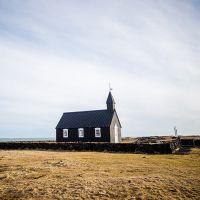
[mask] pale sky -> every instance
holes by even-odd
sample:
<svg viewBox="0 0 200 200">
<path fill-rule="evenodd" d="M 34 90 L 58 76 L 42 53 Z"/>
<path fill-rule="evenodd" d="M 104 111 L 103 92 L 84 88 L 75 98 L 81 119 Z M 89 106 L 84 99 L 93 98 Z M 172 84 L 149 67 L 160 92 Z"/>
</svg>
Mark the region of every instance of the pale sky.
<svg viewBox="0 0 200 200">
<path fill-rule="evenodd" d="M 88 110 L 105 109 L 109 82 L 111 82 L 117 110 L 122 126 L 122 136 L 131 136 L 170 135 L 174 134 L 172 127 L 176 126 L 179 134 L 200 134 L 200 0 L 194 0 L 70 0 L 0 0 L 0 133 L 0 137 L 55 137 L 55 128 L 63 112 Z"/>
</svg>

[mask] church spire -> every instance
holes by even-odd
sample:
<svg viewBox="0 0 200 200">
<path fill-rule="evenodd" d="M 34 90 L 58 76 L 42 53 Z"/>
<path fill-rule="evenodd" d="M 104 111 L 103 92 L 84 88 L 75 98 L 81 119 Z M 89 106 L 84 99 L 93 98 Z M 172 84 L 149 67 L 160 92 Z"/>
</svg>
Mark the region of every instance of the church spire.
<svg viewBox="0 0 200 200">
<path fill-rule="evenodd" d="M 107 110 L 108 110 L 113 112 L 115 109 L 115 102 L 111 92 L 110 90 L 109 93 L 106 103 L 107 105 Z"/>
</svg>

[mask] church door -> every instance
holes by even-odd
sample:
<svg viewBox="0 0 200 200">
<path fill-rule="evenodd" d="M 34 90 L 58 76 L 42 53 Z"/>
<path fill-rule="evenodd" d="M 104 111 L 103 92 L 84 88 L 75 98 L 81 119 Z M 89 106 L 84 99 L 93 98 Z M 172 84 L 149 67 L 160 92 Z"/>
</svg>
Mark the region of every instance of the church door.
<svg viewBox="0 0 200 200">
<path fill-rule="evenodd" d="M 118 143 L 119 142 L 118 131 L 118 127 L 116 123 L 114 127 L 115 143 Z"/>
</svg>

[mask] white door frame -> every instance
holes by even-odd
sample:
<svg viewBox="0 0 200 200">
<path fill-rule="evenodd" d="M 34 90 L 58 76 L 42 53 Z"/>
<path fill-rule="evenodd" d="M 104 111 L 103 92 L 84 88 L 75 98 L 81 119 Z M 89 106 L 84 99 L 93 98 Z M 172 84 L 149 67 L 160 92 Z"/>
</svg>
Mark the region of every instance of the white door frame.
<svg viewBox="0 0 200 200">
<path fill-rule="evenodd" d="M 119 143 L 119 139 L 118 126 L 119 125 L 115 124 L 114 129 L 114 133 L 115 143 Z"/>
</svg>

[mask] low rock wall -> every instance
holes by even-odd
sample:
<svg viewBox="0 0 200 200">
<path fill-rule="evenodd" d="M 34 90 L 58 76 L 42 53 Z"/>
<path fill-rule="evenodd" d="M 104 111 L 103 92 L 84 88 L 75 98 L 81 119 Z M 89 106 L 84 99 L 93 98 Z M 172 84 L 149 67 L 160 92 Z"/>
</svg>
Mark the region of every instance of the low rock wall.
<svg viewBox="0 0 200 200">
<path fill-rule="evenodd" d="M 112 143 L 75 143 L 53 142 L 0 142 L 0 149 L 12 150 L 19 149 L 28 149 L 32 150 L 33 149 L 54 150 L 78 151 L 86 151 L 107 152 L 119 152 L 125 153 L 123 152 L 132 153 L 148 153 L 152 154 L 156 153 L 165 154 L 170 154 L 180 147 L 180 143 L 177 138 L 177 140 L 170 141 L 166 143 L 154 144 L 147 144 L 121 143 L 116 143 L 118 144 Z"/>
<path fill-rule="evenodd" d="M 200 147 L 200 139 L 181 139 L 181 146 L 182 146 L 185 147 L 183 146 L 188 147 Z"/>
</svg>

